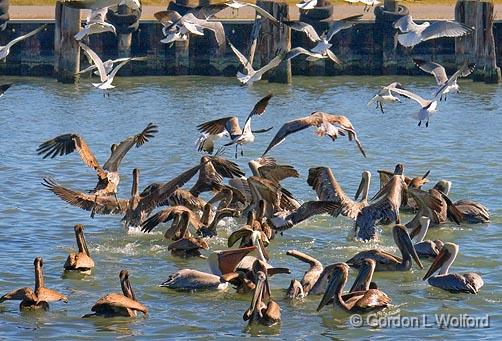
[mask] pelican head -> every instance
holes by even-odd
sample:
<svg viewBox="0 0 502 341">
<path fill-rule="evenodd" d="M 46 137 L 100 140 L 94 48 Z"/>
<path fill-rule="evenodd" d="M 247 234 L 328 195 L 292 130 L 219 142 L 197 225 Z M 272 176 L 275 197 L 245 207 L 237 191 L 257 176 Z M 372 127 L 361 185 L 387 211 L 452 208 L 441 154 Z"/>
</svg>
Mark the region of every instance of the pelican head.
<svg viewBox="0 0 502 341">
<path fill-rule="evenodd" d="M 349 269 L 348 265 L 344 263 L 338 263 L 333 266 L 330 274 L 329 275 L 330 279 L 323 297 L 316 310 L 319 311 L 330 302 L 333 297 L 337 295 L 341 294 L 343 288 L 347 281 Z"/>
<path fill-rule="evenodd" d="M 363 201 L 368 199 L 368 192 L 370 184 L 371 178 L 371 173 L 368 171 L 362 171 L 361 181 L 355 195 L 355 200 L 359 200 L 358 199 L 362 192 L 361 200 Z"/>
<path fill-rule="evenodd" d="M 404 165 L 400 163 L 398 163 L 395 167 L 395 169 L 393 174 L 396 175 L 403 175 L 404 173 Z"/>
<path fill-rule="evenodd" d="M 255 321 L 260 319 L 262 314 L 261 311 L 265 308 L 265 304 L 263 302 L 263 297 L 266 287 L 266 282 L 267 280 L 266 273 L 262 271 L 258 271 L 256 274 L 256 285 L 250 307 L 246 310 L 243 316 L 244 321 L 249 321 L 249 323 L 255 322 Z"/>
<path fill-rule="evenodd" d="M 412 257 L 416 264 L 423 270 L 423 266 L 419 258 L 413 245 L 410 237 L 404 225 L 395 225 L 393 228 L 393 237 L 396 244 L 403 254 L 403 258 L 406 258 L 407 255 Z"/>
<path fill-rule="evenodd" d="M 252 245 L 256 247 L 258 252 L 263 254 L 264 258 L 268 261 L 269 257 L 268 252 L 267 254 L 266 248 L 269 244 L 269 240 L 265 234 L 261 231 L 254 231 L 246 227 L 247 228 L 242 228 L 234 232 L 229 236 L 228 241 L 228 246 L 230 247 L 234 245 L 237 241 L 241 240 L 241 246 L 248 246 Z"/>
<path fill-rule="evenodd" d="M 83 252 L 84 253 L 88 256 L 90 256 L 90 253 L 87 246 L 84 235 L 84 225 L 80 224 L 78 224 L 74 226 L 75 235 L 79 252 Z"/>
<path fill-rule="evenodd" d="M 376 266 L 375 260 L 368 258 L 363 259 L 361 267 L 359 269 L 359 273 L 352 286 L 349 292 L 360 291 L 368 291 L 366 290 L 377 288 L 376 284 L 373 282 L 371 282 Z"/>
<path fill-rule="evenodd" d="M 419 189 L 424 185 L 430 181 L 427 178 L 430 172 L 430 170 L 429 170 L 422 176 L 416 177 L 411 180 L 408 186 L 411 188 L 415 188 Z"/>
<path fill-rule="evenodd" d="M 300 299 L 304 298 L 305 296 L 302 284 L 298 280 L 294 279 L 290 281 L 290 286 L 288 287 L 286 297 L 293 299 L 297 298 Z"/>
<path fill-rule="evenodd" d="M 129 280 L 129 275 L 127 270 L 121 270 L 119 274 L 119 277 L 121 284 L 122 291 L 124 295 L 125 296 L 131 299 L 136 300 L 135 296 L 130 283 Z"/>
<path fill-rule="evenodd" d="M 113 153 L 116 149 L 118 145 L 114 143 L 114 144 L 111 145 L 111 152 L 113 155 Z"/>
<path fill-rule="evenodd" d="M 451 189 L 451 185 L 452 185 L 451 181 L 443 180 L 439 180 L 433 188 L 441 192 L 446 195 L 449 195 L 449 193 Z"/>
<path fill-rule="evenodd" d="M 410 238 L 412 239 L 416 237 L 416 242 L 420 242 L 424 239 L 429 227 L 430 223 L 430 218 L 426 216 L 421 216 L 419 219 L 419 225 L 410 232 Z"/>
<path fill-rule="evenodd" d="M 39 268 L 43 267 L 43 261 L 42 257 L 36 257 L 34 260 L 34 265 L 35 267 L 39 267 Z"/>
<path fill-rule="evenodd" d="M 226 250 L 216 251 L 210 254 L 208 258 L 208 262 L 212 273 L 218 275 L 226 274 L 235 271 L 235 267 L 240 263 L 242 259 L 252 251 L 256 250 L 256 246 L 249 246 L 236 249 L 230 249 Z"/>
<path fill-rule="evenodd" d="M 449 268 L 455 259 L 457 255 L 459 250 L 459 246 L 457 244 L 449 242 L 445 242 L 439 253 L 436 257 L 434 261 L 424 277 L 423 276 L 423 280 L 425 280 L 432 276 L 436 271 L 440 269 L 439 274 L 442 275 L 448 273 Z"/>
</svg>

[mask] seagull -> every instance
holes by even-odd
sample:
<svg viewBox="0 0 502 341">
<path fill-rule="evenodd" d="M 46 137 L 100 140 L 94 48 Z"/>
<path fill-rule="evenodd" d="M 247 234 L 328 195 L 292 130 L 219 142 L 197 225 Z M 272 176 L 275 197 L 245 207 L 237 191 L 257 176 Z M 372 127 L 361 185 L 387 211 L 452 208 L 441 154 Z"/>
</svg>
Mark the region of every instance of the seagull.
<svg viewBox="0 0 502 341">
<path fill-rule="evenodd" d="M 105 91 L 104 96 L 110 95 L 106 91 L 116 87 L 111 84 L 113 81 L 115 76 L 119 70 L 121 68 L 131 60 L 131 58 L 127 58 L 118 65 L 109 73 L 106 72 L 105 66 L 100 57 L 91 49 L 86 45 L 79 41 L 80 46 L 93 62 L 96 67 L 97 67 L 101 81 L 101 83 L 92 83 L 93 86 L 97 88 Z"/>
<path fill-rule="evenodd" d="M 279 51 L 279 52 L 269 63 L 258 70 L 255 70 L 246 57 L 229 42 L 229 45 L 237 57 L 240 62 L 244 67 L 248 73 L 245 76 L 242 72 L 237 72 L 237 77 L 243 86 L 246 84 L 251 85 L 255 82 L 261 80 L 262 76 L 268 71 L 278 66 L 285 57 L 287 53 L 283 50 Z"/>
<path fill-rule="evenodd" d="M 402 85 L 398 82 L 394 82 L 390 84 L 381 88 L 381 90 L 368 102 L 368 106 L 376 102 L 377 106 L 376 105 L 377 110 L 379 108 L 382 113 L 384 113 L 383 105 L 384 103 L 388 103 L 401 102 L 399 99 L 392 94 L 391 89 L 396 88 L 403 89 Z"/>
<path fill-rule="evenodd" d="M 416 65 L 423 71 L 434 75 L 436 81 L 439 88 L 434 92 L 433 96 L 436 97 L 440 94 L 440 102 L 444 97 L 445 102 L 448 93 L 460 93 L 459 87 L 456 80 L 460 77 L 466 77 L 470 75 L 473 71 L 475 67 L 475 63 L 465 63 L 448 79 L 444 66 L 434 62 L 429 62 L 419 59 L 414 58 L 413 60 Z"/>
<path fill-rule="evenodd" d="M 463 24 L 453 21 L 437 21 L 432 23 L 426 22 L 419 25 L 415 23 L 410 15 L 407 15 L 394 22 L 394 28 L 398 29 L 403 33 L 398 35 L 398 40 L 400 44 L 406 47 L 413 47 L 423 41 L 444 37 L 459 37 L 474 32 L 474 29 Z"/>
<path fill-rule="evenodd" d="M 425 126 L 428 127 L 430 117 L 437 112 L 437 107 L 438 103 L 435 96 L 432 100 L 427 100 L 418 95 L 415 94 L 407 90 L 396 88 L 391 88 L 390 90 L 399 94 L 405 97 L 413 100 L 417 102 L 422 108 L 412 116 L 419 120 L 418 126 L 421 126 L 422 121 L 426 120 Z"/>
<path fill-rule="evenodd" d="M 290 121 L 284 124 L 277 133 L 263 154 L 262 157 L 275 146 L 283 142 L 288 135 L 305 129 L 311 126 L 316 128 L 315 133 L 319 136 L 329 136 L 333 142 L 341 135 L 342 136 L 348 135 L 349 142 L 350 141 L 354 140 L 363 156 L 366 157 L 366 154 L 361 143 L 358 138 L 357 134 L 350 121 L 347 117 L 339 115 L 333 115 L 318 111 L 314 111 L 308 116 Z"/>
<path fill-rule="evenodd" d="M 147 60 L 147 57 L 128 57 L 124 58 L 120 58 L 113 60 L 110 59 L 104 62 L 103 61 L 104 68 L 107 74 L 109 74 L 113 69 L 114 64 L 119 63 L 126 61 L 142 61 Z M 96 71 L 97 67 L 94 63 L 88 67 L 78 72 L 77 74 L 82 74 L 93 71 L 95 69 L 94 74 L 99 75 L 99 71 L 97 69 Z"/>
<path fill-rule="evenodd" d="M 370 8 L 381 3 L 380 1 L 376 0 L 344 0 L 347 2 L 354 4 L 359 2 L 364 4 L 365 5 L 364 10 L 369 12 Z"/>
<path fill-rule="evenodd" d="M 106 15 L 108 11 L 108 7 L 106 7 L 96 10 L 92 10 L 86 20 L 86 24 L 83 29 L 82 29 L 74 36 L 77 41 L 81 40 L 85 37 L 89 35 L 106 32 L 113 32 L 116 36 L 116 31 L 115 26 L 105 21 Z"/>
<path fill-rule="evenodd" d="M 162 39 L 160 43 L 171 43 L 177 41 L 187 41 L 190 33 L 197 35 L 204 35 L 203 29 L 207 29 L 213 31 L 218 45 L 221 52 L 223 52 L 225 45 L 225 32 L 222 23 L 217 21 L 209 21 L 206 19 L 197 18 L 193 13 L 188 13 L 182 16 L 178 12 L 171 10 L 156 12 L 154 15 L 157 20 L 163 24 L 163 32 L 166 38 Z"/>
<path fill-rule="evenodd" d="M 245 121 L 244 128 L 241 130 L 239 123 L 238 118 L 234 116 L 226 117 L 203 123 L 197 127 L 201 134 L 198 140 L 197 139 L 198 150 L 212 153 L 214 146 L 214 142 L 218 139 L 226 136 L 230 136 L 231 142 L 224 145 L 227 146 L 234 144 L 236 145 L 235 158 L 237 158 L 237 149 L 240 144 L 241 148 L 241 157 L 243 154 L 242 145 L 253 143 L 255 138 L 254 133 L 261 133 L 266 132 L 272 129 L 272 127 L 263 130 L 253 131 L 251 128 L 251 118 L 256 115 L 262 116 L 273 94 L 269 94 L 257 102 Z"/>
<path fill-rule="evenodd" d="M 9 84 L 4 84 L 0 85 L 0 97 L 4 96 L 5 92 L 14 84 L 12 83 L 7 83 Z"/>
<path fill-rule="evenodd" d="M 7 45 L 3 46 L 0 46 L 0 61 L 4 60 L 9 54 L 10 52 L 10 48 L 17 43 L 30 37 L 36 34 L 46 28 L 47 24 L 43 24 L 45 25 L 42 25 L 36 29 L 24 35 L 18 37 L 10 41 Z"/>
<path fill-rule="evenodd" d="M 292 29 L 297 31 L 304 32 L 311 41 L 317 44 L 309 51 L 303 48 L 299 47 L 293 49 L 287 54 L 286 59 L 290 59 L 300 54 L 306 54 L 309 56 L 306 60 L 314 60 L 322 58 L 329 58 L 334 62 L 338 64 L 342 63 L 330 49 L 332 45 L 330 41 L 334 35 L 341 31 L 352 27 L 361 19 L 362 15 L 353 16 L 347 17 L 337 21 L 331 21 L 329 24 L 329 29 L 320 36 L 311 25 L 300 21 L 283 21 L 283 23 L 287 25 Z"/>
<path fill-rule="evenodd" d="M 317 4 L 318 0 L 301 0 L 301 2 L 295 5 L 299 8 L 305 10 L 309 10 L 314 8 Z"/>
<path fill-rule="evenodd" d="M 248 3 L 242 3 L 234 0 L 230 0 L 232 1 L 226 3 L 227 6 L 235 9 L 239 9 L 243 7 L 251 7 L 255 9 L 256 13 L 260 15 L 263 18 L 265 18 L 269 20 L 275 25 L 279 26 L 280 24 L 279 20 L 277 19 L 271 14 L 264 9 L 254 4 Z"/>
</svg>

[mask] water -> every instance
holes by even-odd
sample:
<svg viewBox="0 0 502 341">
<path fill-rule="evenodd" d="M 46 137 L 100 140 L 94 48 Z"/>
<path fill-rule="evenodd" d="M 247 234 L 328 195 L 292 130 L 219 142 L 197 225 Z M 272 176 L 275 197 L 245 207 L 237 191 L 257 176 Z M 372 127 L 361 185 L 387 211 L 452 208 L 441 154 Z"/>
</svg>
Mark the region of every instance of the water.
<svg viewBox="0 0 502 341">
<path fill-rule="evenodd" d="M 33 286 L 33 258 L 43 256 L 47 286 L 69 295 L 70 303 L 51 303 L 51 311 L 43 313 L 20 313 L 16 302 L 0 303 L 0 338 L 105 339 L 115 338 L 142 339 L 188 338 L 193 339 L 219 339 L 260 335 L 278 339 L 359 338 L 401 338 L 411 335 L 421 338 L 467 337 L 494 337 L 501 334 L 502 268 L 498 261 L 502 243 L 501 155 L 502 143 L 500 139 L 502 92 L 500 87 L 461 81 L 462 95 L 451 95 L 427 128 L 419 128 L 410 113 L 417 109 L 415 102 L 388 107 L 385 115 L 365 104 L 379 87 L 396 79 L 388 77 L 295 78 L 292 86 L 258 83 L 253 88 L 240 87 L 234 78 L 209 78 L 199 77 L 119 78 L 115 81 L 118 88 L 106 99 L 84 79 L 78 86 L 57 84 L 53 79 L 1 78 L 1 83 L 11 81 L 15 84 L 0 101 L 0 170 L 2 177 L 0 196 L 0 294 L 24 286 Z M 490 225 L 456 226 L 448 224 L 431 231 L 428 237 L 460 244 L 460 253 L 452 268 L 455 272 L 476 271 L 483 276 L 485 284 L 479 295 L 454 295 L 429 286 L 420 278 L 426 273 L 415 268 L 407 273 L 377 273 L 373 279 L 392 299 L 393 305 L 380 316 L 426 317 L 431 324 L 436 313 L 467 314 L 480 317 L 490 315 L 490 329 L 440 329 L 435 326 L 411 331 L 405 328 L 356 328 L 350 325 L 348 314 L 328 308 L 318 314 L 315 310 L 321 297 L 309 297 L 303 302 L 291 302 L 283 298 L 291 278 L 301 278 L 307 266 L 284 254 L 289 249 L 297 249 L 312 255 L 325 264 L 346 260 L 361 249 L 377 246 L 395 253 L 389 226 L 383 227 L 381 241 L 367 245 L 355 243 L 346 238 L 353 223 L 345 218 L 318 217 L 287 231 L 272 242 L 270 249 L 272 265 L 291 267 L 292 275 L 276 275 L 271 281 L 274 296 L 282 308 L 282 324 L 276 328 L 247 328 L 241 316 L 251 301 L 249 296 L 235 294 L 232 289 L 225 292 L 180 293 L 156 287 L 171 273 L 184 267 L 208 271 L 206 261 L 197 259 L 183 260 L 170 256 L 161 228 L 149 235 L 126 233 L 119 223 L 120 216 L 98 216 L 91 220 L 88 213 L 64 203 L 40 185 L 43 176 L 52 176 L 64 185 L 81 190 L 93 188 L 96 179 L 92 169 L 84 167 L 77 154 L 50 160 L 42 160 L 35 151 L 39 143 L 62 133 L 76 132 L 85 138 L 101 164 L 108 157 L 110 144 L 142 130 L 148 122 L 157 122 L 160 130 L 156 137 L 140 148 L 131 150 L 121 165 L 120 198 L 129 196 L 133 167 L 141 168 L 141 188 L 154 181 L 166 181 L 198 162 L 200 155 L 195 151 L 196 123 L 228 115 L 238 115 L 242 122 L 257 100 L 271 91 L 275 94 L 264 116 L 253 120 L 254 129 L 275 126 L 272 132 L 258 136 L 256 144 L 244 147 L 245 157 L 237 162 L 248 172 L 246 160 L 260 155 L 282 122 L 319 110 L 349 116 L 369 156 L 364 160 L 353 143 L 343 138 L 333 143 L 313 137 L 311 130 L 296 133 L 270 153 L 280 162 L 295 165 L 302 178 L 286 180 L 284 185 L 302 201 L 315 198 L 306 182 L 308 168 L 323 165 L 331 167 L 349 196 L 355 193 L 362 170 L 369 170 L 374 174 L 370 194 L 378 189 L 377 169 L 392 169 L 397 162 L 405 163 L 407 174 L 418 175 L 431 168 L 431 182 L 444 178 L 453 181 L 452 199 L 469 198 L 487 204 L 493 219 Z M 123 268 L 127 268 L 138 299 L 150 309 L 149 317 L 134 319 L 81 319 L 99 297 L 110 292 L 120 292 L 118 273 Z M 92 275 L 83 279 L 62 277 L 62 268 L 68 252 L 76 248 L 73 227 L 77 223 L 85 224 L 87 240 L 97 267 Z M 408 88 L 427 97 L 432 89 L 432 77 L 411 78 L 397 77 Z M 225 237 L 243 221 L 228 222 L 218 239 L 209 241 L 212 250 L 225 248 Z"/>
</svg>

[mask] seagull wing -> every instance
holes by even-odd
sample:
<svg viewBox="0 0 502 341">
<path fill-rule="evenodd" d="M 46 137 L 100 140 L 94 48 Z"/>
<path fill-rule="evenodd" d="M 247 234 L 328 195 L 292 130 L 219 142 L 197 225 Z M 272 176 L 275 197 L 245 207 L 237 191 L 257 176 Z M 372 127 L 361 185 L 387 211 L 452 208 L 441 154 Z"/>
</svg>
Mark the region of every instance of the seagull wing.
<svg viewBox="0 0 502 341">
<path fill-rule="evenodd" d="M 407 90 L 396 88 L 389 88 L 391 91 L 399 94 L 405 97 L 413 100 L 417 102 L 421 107 L 425 107 L 426 106 L 430 103 L 430 101 L 425 99 L 420 96 L 413 93 Z"/>
<path fill-rule="evenodd" d="M 284 50 L 281 50 L 271 61 L 260 69 L 255 72 L 260 75 L 262 75 L 269 71 L 269 70 L 273 69 L 279 65 L 285 57 L 286 53 Z"/>
<path fill-rule="evenodd" d="M 196 18 L 193 14 L 189 13 L 183 18 L 187 17 L 190 22 L 196 25 L 209 30 L 213 31 L 220 50 L 224 49 L 225 45 L 225 33 L 224 28 L 221 22 L 217 21 L 209 21 L 202 19 Z"/>
<path fill-rule="evenodd" d="M 413 58 L 414 63 L 423 71 L 432 74 L 435 78 L 438 85 L 444 85 L 448 80 L 448 78 L 445 70 L 444 67 L 437 63 L 433 62 L 429 62 L 419 59 Z"/>
<path fill-rule="evenodd" d="M 228 42 L 232 50 L 237 57 L 239 61 L 244 67 L 247 71 L 248 74 L 250 74 L 254 72 L 254 70 L 252 66 L 249 62 L 247 58 L 229 41 Z"/>
<path fill-rule="evenodd" d="M 78 42 L 80 46 L 93 62 L 94 64 L 97 68 L 100 76 L 101 82 L 105 82 L 108 78 L 103 62 L 99 56 L 89 47 L 81 42 Z"/>
<path fill-rule="evenodd" d="M 108 79 L 113 79 L 119 70 L 131 60 L 129 59 L 126 60 L 122 62 L 114 68 L 108 76 Z"/>
<path fill-rule="evenodd" d="M 45 25 L 42 25 L 36 29 L 24 35 L 18 37 L 10 41 L 6 46 L 7 49 L 9 49 L 15 44 L 32 36 L 43 30 L 45 27 L 46 29 L 47 24 L 43 24 Z"/>
<path fill-rule="evenodd" d="M 413 20 L 411 15 L 406 15 L 394 22 L 394 28 L 398 29 L 403 33 L 409 32 L 412 31 L 416 31 L 419 27 Z"/>
<path fill-rule="evenodd" d="M 283 21 L 283 23 L 290 27 L 292 29 L 297 31 L 304 32 L 307 36 L 312 42 L 316 42 L 321 41 L 321 39 L 318 34 L 314 28 L 314 27 L 307 23 L 299 21 Z"/>
<path fill-rule="evenodd" d="M 329 42 L 335 34 L 341 31 L 352 27 L 361 19 L 363 15 L 354 15 L 356 16 L 352 16 L 344 18 L 334 22 L 329 23 L 329 29 L 327 33 L 326 34 L 326 40 Z"/>
<path fill-rule="evenodd" d="M 473 32 L 474 29 L 463 24 L 453 21 L 436 21 L 422 31 L 421 38 L 422 41 L 443 37 L 459 37 Z"/>
<path fill-rule="evenodd" d="M 285 55 L 285 60 L 289 60 L 301 54 L 304 54 L 312 57 L 319 58 L 319 54 L 315 54 L 302 47 L 296 47 L 292 49 Z"/>
</svg>

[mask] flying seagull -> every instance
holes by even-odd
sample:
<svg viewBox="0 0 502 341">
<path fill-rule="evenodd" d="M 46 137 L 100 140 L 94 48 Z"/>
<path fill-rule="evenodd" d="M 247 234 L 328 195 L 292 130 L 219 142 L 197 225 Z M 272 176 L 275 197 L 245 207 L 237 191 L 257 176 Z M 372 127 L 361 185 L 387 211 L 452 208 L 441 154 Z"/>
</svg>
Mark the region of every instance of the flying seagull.
<svg viewBox="0 0 502 341">
<path fill-rule="evenodd" d="M 318 0 L 301 0 L 301 2 L 296 4 L 297 7 L 304 10 L 309 10 L 314 8 L 317 4 Z"/>
<path fill-rule="evenodd" d="M 402 85 L 398 82 L 394 82 L 390 84 L 381 88 L 381 90 L 368 102 L 368 106 L 372 104 L 372 103 L 376 103 L 376 108 L 378 109 L 379 108 L 382 113 L 384 113 L 383 104 L 385 103 L 389 103 L 400 102 L 400 101 L 397 97 L 392 94 L 391 89 L 396 88 L 403 89 Z"/>
<path fill-rule="evenodd" d="M 115 26 L 105 21 L 106 15 L 108 11 L 108 7 L 105 7 L 98 10 L 92 10 L 86 20 L 86 24 L 83 29 L 82 29 L 74 36 L 77 41 L 81 40 L 85 37 L 89 35 L 101 33 L 106 32 L 113 32 L 116 36 L 116 31 Z"/>
<path fill-rule="evenodd" d="M 425 126 L 428 127 L 430 117 L 437 112 L 437 107 L 438 103 L 435 96 L 432 100 L 427 100 L 418 95 L 415 94 L 407 90 L 396 88 L 390 88 L 391 91 L 399 94 L 405 97 L 413 100 L 417 102 L 421 107 L 419 111 L 413 114 L 413 117 L 419 120 L 418 126 L 421 126 L 422 121 L 426 120 Z"/>
<path fill-rule="evenodd" d="M 4 46 L 0 46 L 0 61 L 5 59 L 9 54 L 10 52 L 10 48 L 17 43 L 30 37 L 36 34 L 44 29 L 47 25 L 48 24 L 44 24 L 36 29 L 24 35 L 18 37 L 9 42 L 8 44 Z"/>
<path fill-rule="evenodd" d="M 262 156 L 262 157 L 275 146 L 283 142 L 288 135 L 305 129 L 309 127 L 316 127 L 316 135 L 321 136 L 329 136 L 333 142 L 340 136 L 345 136 L 347 133 L 349 141 L 354 140 L 363 156 L 366 157 L 366 154 L 361 143 L 358 138 L 355 130 L 350 121 L 347 117 L 339 115 L 333 115 L 322 112 L 316 111 L 305 117 L 296 119 L 288 122 L 283 125 L 272 140 Z"/>
<path fill-rule="evenodd" d="M 240 144 L 241 148 L 241 155 L 243 155 L 242 145 L 253 143 L 255 138 L 254 133 L 261 133 L 266 132 L 272 129 L 272 127 L 267 129 L 254 131 L 251 128 L 251 118 L 256 115 L 261 116 L 264 112 L 273 94 L 269 94 L 257 102 L 247 118 L 243 129 L 240 128 L 238 118 L 234 116 L 226 117 L 203 123 L 197 127 L 201 134 L 197 141 L 198 150 L 212 153 L 214 149 L 214 141 L 227 135 L 232 141 L 224 145 L 227 146 L 234 144 L 236 145 L 235 156 L 237 159 L 237 149 Z"/>
<path fill-rule="evenodd" d="M 444 37 L 459 37 L 474 32 L 474 29 L 463 24 L 453 21 L 437 21 L 432 23 L 426 22 L 419 25 L 414 22 L 410 14 L 402 17 L 394 23 L 394 28 L 398 29 L 403 33 L 398 35 L 398 40 L 400 44 L 406 47 L 413 47 L 423 41 Z"/>
<path fill-rule="evenodd" d="M 459 87 L 456 80 L 460 77 L 466 77 L 470 75 L 473 71 L 475 67 L 475 63 L 464 64 L 448 79 L 444 66 L 434 62 L 429 62 L 419 59 L 414 58 L 413 60 L 416 65 L 423 71 L 432 74 L 435 78 L 438 88 L 434 92 L 433 96 L 436 97 L 440 94 L 440 101 L 446 98 L 448 93 L 460 93 Z"/>
<path fill-rule="evenodd" d="M 246 57 L 229 42 L 229 44 L 234 53 L 237 57 L 239 61 L 244 67 L 248 73 L 245 75 L 239 71 L 236 76 L 243 86 L 245 83 L 250 85 L 257 81 L 261 80 L 262 76 L 268 71 L 278 66 L 285 57 L 286 56 L 286 52 L 282 50 L 266 65 L 259 70 L 255 70 Z"/>
<path fill-rule="evenodd" d="M 109 74 L 113 69 L 114 64 L 120 63 L 126 61 L 142 61 L 147 60 L 147 57 L 126 57 L 124 58 L 120 58 L 112 60 L 110 59 L 104 62 L 103 63 L 106 73 Z M 97 67 L 94 63 L 88 67 L 78 72 L 78 74 L 83 74 L 89 72 L 94 71 L 94 74 L 99 75 L 99 70 L 98 72 Z"/>
<path fill-rule="evenodd" d="M 12 83 L 7 83 L 9 84 L 4 84 L 0 85 L 0 97 L 4 96 L 5 92 L 14 84 Z"/>
<path fill-rule="evenodd" d="M 278 26 L 280 25 L 280 23 L 278 19 L 264 9 L 254 4 L 248 3 L 242 3 L 235 0 L 230 1 L 225 4 L 230 7 L 235 9 L 239 9 L 243 7 L 251 7 L 255 9 L 256 13 L 260 15 L 263 18 L 265 18 L 269 20 L 274 24 Z"/>
<path fill-rule="evenodd" d="M 364 11 L 369 11 L 372 7 L 381 3 L 380 1 L 376 0 L 344 0 L 347 2 L 354 4 L 359 2 L 365 5 L 363 12 Z"/>
</svg>

